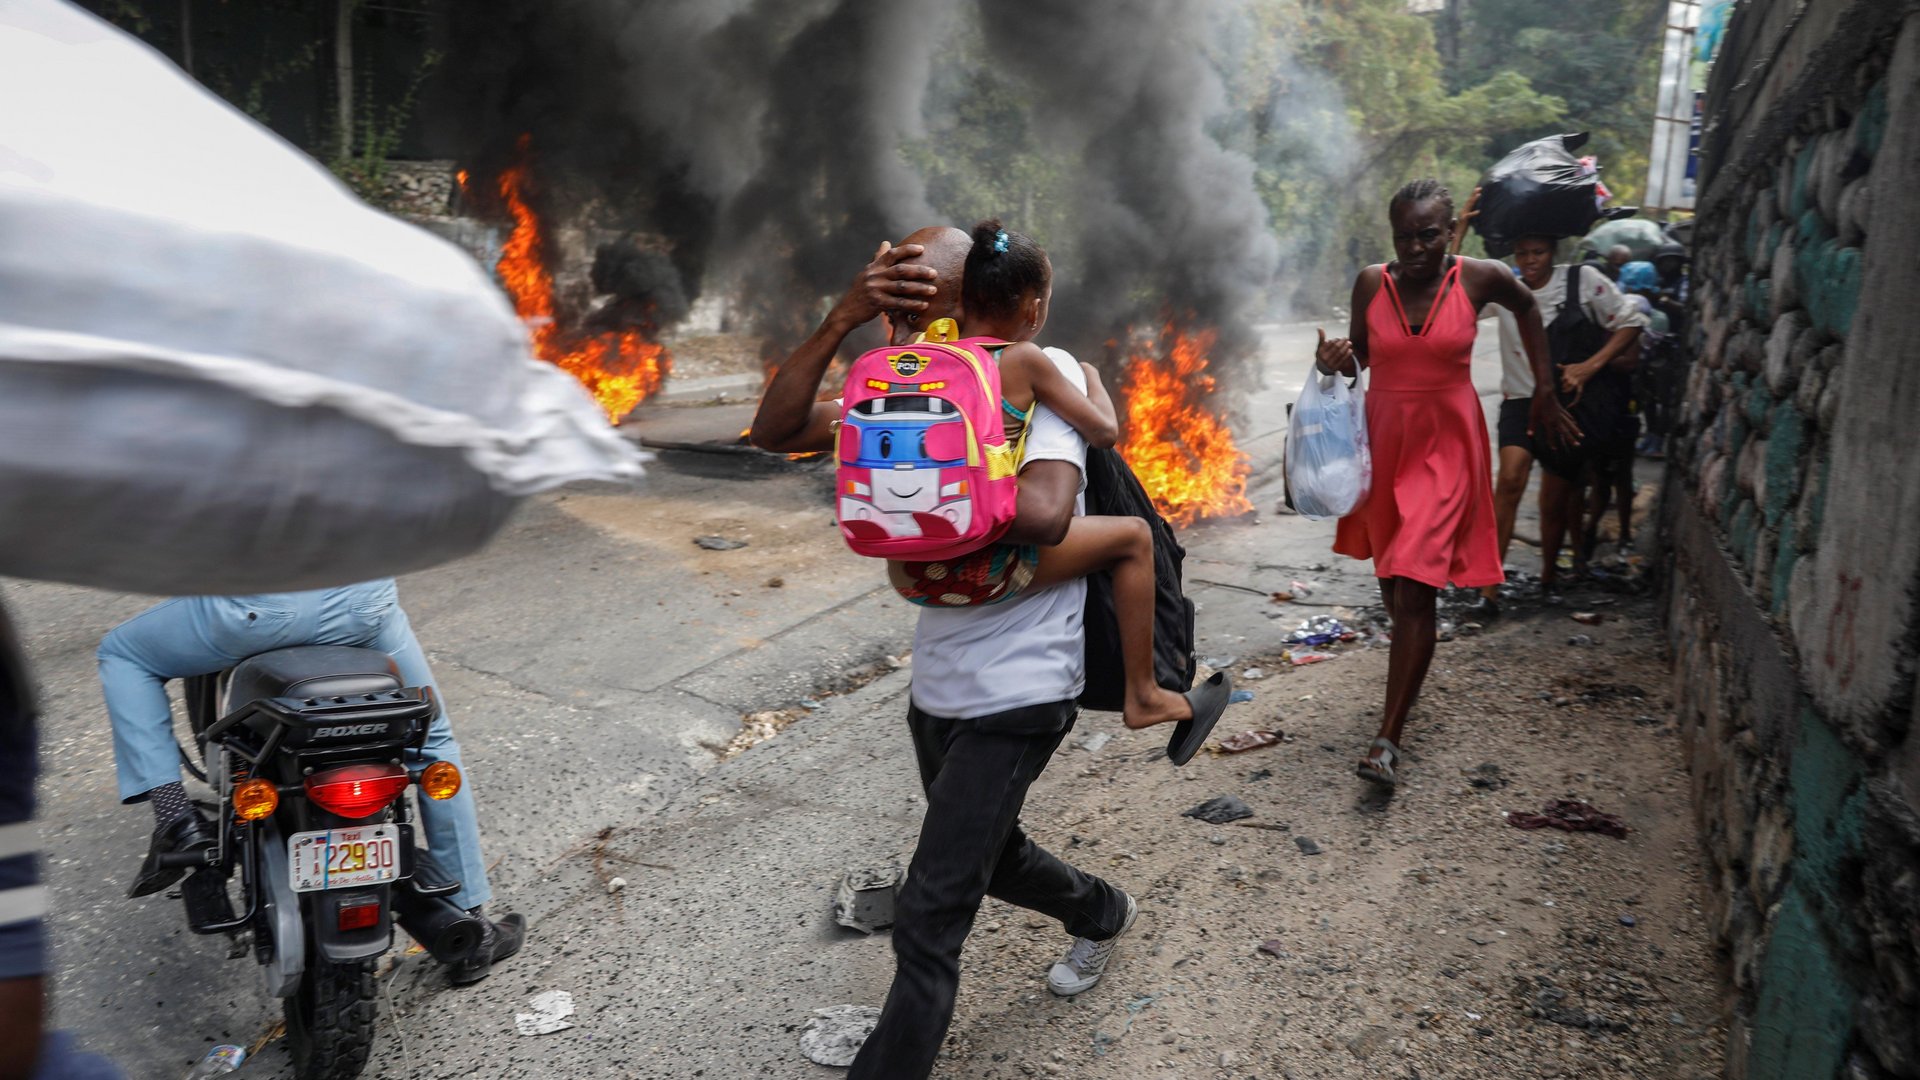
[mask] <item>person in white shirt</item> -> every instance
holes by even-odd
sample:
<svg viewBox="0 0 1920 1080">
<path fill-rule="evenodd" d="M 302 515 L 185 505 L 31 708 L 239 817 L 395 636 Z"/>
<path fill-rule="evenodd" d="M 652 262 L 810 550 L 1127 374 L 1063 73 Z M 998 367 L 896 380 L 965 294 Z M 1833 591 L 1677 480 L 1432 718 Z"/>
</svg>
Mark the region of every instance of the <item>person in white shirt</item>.
<svg viewBox="0 0 1920 1080">
<path fill-rule="evenodd" d="M 1535 293 L 1564 389 L 1578 389 L 1608 369 L 1630 369 L 1637 359 L 1639 334 L 1648 319 L 1601 271 L 1584 265 L 1578 268 L 1578 308 L 1562 320 L 1571 266 L 1554 264 L 1557 238 L 1527 235 L 1514 243 L 1513 260 L 1523 282 Z M 1528 410 L 1535 383 L 1513 316 L 1498 308 L 1503 400 L 1497 426 L 1497 473 L 1495 507 L 1500 552 L 1503 563 L 1511 541 L 1516 514 L 1540 448 L 1529 428 Z M 1557 457 L 1544 460 L 1540 499 L 1542 528 L 1543 584 L 1553 585 L 1561 539 L 1569 526 L 1580 529 L 1581 474 L 1562 462 L 1574 460 Z M 1587 356 L 1562 355 L 1576 341 L 1595 342 L 1604 336 L 1604 342 Z M 1606 441 L 1599 432 L 1585 432 L 1581 448 L 1591 455 Z M 1556 326 L 1564 331 L 1572 321 L 1583 323 L 1587 333 L 1555 333 Z M 1482 591 L 1491 606 L 1498 590 Z"/>
<path fill-rule="evenodd" d="M 1077 995 L 1100 981 L 1117 941 L 1133 925 L 1138 907 L 1127 892 L 1071 866 L 1033 843 L 1017 825 L 1023 799 L 1075 721 L 1084 679 L 1084 579 L 1073 579 L 989 606 L 921 608 L 914 643 L 914 669 L 907 720 L 927 800 L 919 842 L 897 901 L 893 941 L 898 967 L 880 1019 L 851 1067 L 851 1080 L 912 1080 L 929 1076 L 951 1020 L 958 989 L 960 952 L 983 897 L 989 895 L 1058 919 L 1076 941 L 1046 977 L 1051 991 Z M 764 394 L 750 432 L 755 446 L 786 453 L 832 450 L 839 406 L 816 399 L 826 369 L 848 332 L 878 315 L 886 315 L 894 342 L 903 344 L 937 318 L 959 316 L 963 265 L 973 240 L 959 229 L 937 228 L 914 232 L 898 249 L 885 244 L 813 335 L 782 364 Z M 1056 546 L 1083 507 L 1085 441 L 1068 423 L 1036 403 L 1019 476 L 1017 516 L 1003 541 Z M 1070 353 L 1047 349 L 1061 374 L 1085 391 L 1084 375 Z"/>
</svg>

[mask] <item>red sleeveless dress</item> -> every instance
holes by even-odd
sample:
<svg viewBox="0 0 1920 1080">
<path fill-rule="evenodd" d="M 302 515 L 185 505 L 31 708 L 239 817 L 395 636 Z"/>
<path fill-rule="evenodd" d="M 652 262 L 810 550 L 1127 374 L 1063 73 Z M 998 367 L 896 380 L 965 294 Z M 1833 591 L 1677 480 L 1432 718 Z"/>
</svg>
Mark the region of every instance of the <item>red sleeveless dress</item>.
<svg viewBox="0 0 1920 1080">
<path fill-rule="evenodd" d="M 1492 498 L 1490 441 L 1485 419 L 1470 377 L 1471 352 L 1476 338 L 1476 312 L 1461 283 L 1457 258 L 1446 274 L 1420 333 L 1411 333 L 1389 269 L 1383 268 L 1382 283 L 1366 312 L 1371 377 L 1365 401 L 1373 472 L 1371 494 L 1359 510 L 1339 520 L 1333 551 L 1358 559 L 1373 559 L 1377 578 L 1404 577 L 1438 587 L 1477 587 L 1504 582 Z"/>
</svg>

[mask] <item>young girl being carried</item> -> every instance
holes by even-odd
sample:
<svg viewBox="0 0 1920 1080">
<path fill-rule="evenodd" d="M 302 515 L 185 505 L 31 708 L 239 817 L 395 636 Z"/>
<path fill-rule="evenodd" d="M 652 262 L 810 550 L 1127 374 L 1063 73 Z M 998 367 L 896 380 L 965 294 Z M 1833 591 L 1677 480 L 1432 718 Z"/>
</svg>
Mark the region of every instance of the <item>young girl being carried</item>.
<svg viewBox="0 0 1920 1080">
<path fill-rule="evenodd" d="M 1185 693 L 1165 689 L 1156 682 L 1154 661 L 1155 561 L 1149 523 L 1137 517 L 1075 516 L 1062 543 L 1047 547 L 995 543 L 960 558 L 936 562 L 888 562 L 890 579 L 902 597 L 921 605 L 942 606 L 1003 602 L 1027 590 L 1051 586 L 1102 571 L 1110 572 L 1127 685 L 1123 722 L 1134 730 L 1172 721 L 1178 725 L 1169 742 L 1168 757 L 1183 765 L 1204 743 L 1227 704 L 1232 688 L 1223 672 Z M 1003 229 L 996 218 L 976 224 L 963 278 L 964 335 L 1005 342 L 988 346 L 999 367 L 1008 444 L 1017 444 L 1036 404 L 1045 405 L 1095 447 L 1112 447 L 1119 437 L 1117 413 L 1094 367 L 1081 363 L 1087 389 L 1083 392 L 1034 340 L 1047 320 L 1053 271 L 1045 252 L 1027 236 Z"/>
</svg>

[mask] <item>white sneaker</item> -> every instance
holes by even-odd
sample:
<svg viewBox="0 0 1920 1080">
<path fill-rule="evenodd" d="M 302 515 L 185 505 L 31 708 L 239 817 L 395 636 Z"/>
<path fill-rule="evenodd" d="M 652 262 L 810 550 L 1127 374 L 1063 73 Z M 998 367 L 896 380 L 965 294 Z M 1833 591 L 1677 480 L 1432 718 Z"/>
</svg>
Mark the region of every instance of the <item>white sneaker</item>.
<svg viewBox="0 0 1920 1080">
<path fill-rule="evenodd" d="M 1084 992 L 1099 982 L 1120 938 L 1130 930 L 1137 916 L 1137 904 L 1128 894 L 1125 918 L 1121 927 L 1112 937 L 1098 941 L 1083 937 L 1076 938 L 1063 960 L 1052 966 L 1047 979 L 1049 989 L 1056 995 L 1071 996 Z"/>
</svg>

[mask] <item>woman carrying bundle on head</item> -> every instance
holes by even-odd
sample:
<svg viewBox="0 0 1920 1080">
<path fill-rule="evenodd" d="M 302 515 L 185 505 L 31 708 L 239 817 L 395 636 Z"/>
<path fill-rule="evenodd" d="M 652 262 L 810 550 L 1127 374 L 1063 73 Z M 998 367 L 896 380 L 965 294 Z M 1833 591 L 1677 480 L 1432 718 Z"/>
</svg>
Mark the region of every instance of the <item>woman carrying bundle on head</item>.
<svg viewBox="0 0 1920 1080">
<path fill-rule="evenodd" d="M 1529 417 L 1535 434 L 1555 445 L 1579 441 L 1580 431 L 1556 398 L 1544 330 L 1534 297 L 1503 263 L 1448 255 L 1457 222 L 1450 193 L 1436 179 L 1411 182 L 1394 194 L 1388 206 L 1396 261 L 1363 269 L 1353 285 L 1349 337 L 1321 340 L 1316 355 L 1317 370 L 1354 377 L 1363 365 L 1373 372 L 1365 401 L 1373 474 L 1371 495 L 1359 510 L 1339 521 L 1334 551 L 1373 562 L 1393 631 L 1385 703 L 1379 732 L 1357 770 L 1362 778 L 1388 787 L 1396 783 L 1403 726 L 1421 687 L 1436 644 L 1436 594 L 1450 582 L 1463 588 L 1495 585 L 1505 579 L 1497 547 L 1488 430 L 1469 371 L 1480 309 L 1491 302 L 1514 312 L 1537 383 Z"/>
</svg>

